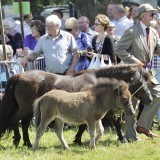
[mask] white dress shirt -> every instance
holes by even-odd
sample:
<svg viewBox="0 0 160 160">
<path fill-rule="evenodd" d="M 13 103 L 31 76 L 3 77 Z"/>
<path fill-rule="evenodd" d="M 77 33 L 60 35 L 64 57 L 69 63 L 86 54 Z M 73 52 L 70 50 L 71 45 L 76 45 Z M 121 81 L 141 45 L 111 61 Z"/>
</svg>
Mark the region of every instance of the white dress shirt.
<svg viewBox="0 0 160 160">
<path fill-rule="evenodd" d="M 127 29 L 132 26 L 133 26 L 133 23 L 125 16 L 122 17 L 122 18 L 117 21 L 115 28 L 115 35 L 118 36 L 122 36 Z"/>
<path fill-rule="evenodd" d="M 25 37 L 25 36 L 31 34 L 32 32 L 31 28 L 24 20 L 23 24 L 24 32 L 24 39 Z M 20 33 L 21 33 L 21 25 L 19 23 L 15 28 L 16 31 Z"/>
</svg>

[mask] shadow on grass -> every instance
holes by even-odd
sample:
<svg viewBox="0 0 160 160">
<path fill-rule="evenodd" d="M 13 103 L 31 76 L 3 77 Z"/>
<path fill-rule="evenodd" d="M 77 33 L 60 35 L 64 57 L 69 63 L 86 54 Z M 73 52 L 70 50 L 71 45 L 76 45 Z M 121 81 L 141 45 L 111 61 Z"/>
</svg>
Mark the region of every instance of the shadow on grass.
<svg viewBox="0 0 160 160">
<path fill-rule="evenodd" d="M 98 145 L 106 146 L 110 147 L 108 146 L 114 146 L 112 145 L 119 146 L 124 143 L 119 142 L 121 141 L 110 139 L 112 138 L 106 138 L 106 139 L 102 141 L 101 139 L 98 143 Z"/>
</svg>

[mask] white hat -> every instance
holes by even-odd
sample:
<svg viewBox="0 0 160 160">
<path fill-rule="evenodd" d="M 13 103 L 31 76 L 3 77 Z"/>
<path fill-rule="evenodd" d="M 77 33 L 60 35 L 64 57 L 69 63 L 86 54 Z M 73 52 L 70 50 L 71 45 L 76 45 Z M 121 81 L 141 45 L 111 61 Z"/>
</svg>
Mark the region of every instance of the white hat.
<svg viewBox="0 0 160 160">
<path fill-rule="evenodd" d="M 109 22 L 108 28 L 114 28 L 115 26 L 116 25 L 112 22 Z"/>
</svg>

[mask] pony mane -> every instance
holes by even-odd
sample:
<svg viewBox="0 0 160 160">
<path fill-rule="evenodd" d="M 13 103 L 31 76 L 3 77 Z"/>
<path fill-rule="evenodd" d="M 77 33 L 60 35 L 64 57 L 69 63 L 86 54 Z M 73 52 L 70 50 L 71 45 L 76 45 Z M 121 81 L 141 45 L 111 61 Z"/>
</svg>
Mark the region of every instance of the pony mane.
<svg viewBox="0 0 160 160">
<path fill-rule="evenodd" d="M 146 81 L 147 81 L 151 78 L 151 74 L 148 72 L 138 64 L 125 64 L 121 65 L 116 65 L 108 68 L 104 68 L 89 70 L 84 70 L 74 73 L 73 76 L 74 77 L 78 76 L 85 73 L 90 73 L 94 72 L 97 77 L 102 77 L 104 75 L 105 77 L 107 73 L 108 77 L 112 77 L 114 75 L 118 78 L 120 75 L 124 73 L 124 74 L 127 73 L 133 74 L 134 73 L 137 71 L 141 72 L 141 73 Z M 128 78 L 127 76 L 126 79 Z"/>
<path fill-rule="evenodd" d="M 98 78 L 97 81 L 97 85 L 96 83 L 95 87 L 93 87 L 93 89 L 95 88 L 108 87 L 113 87 L 113 88 L 118 94 L 122 95 L 124 91 L 129 89 L 129 85 L 124 81 L 122 80 L 118 80 L 114 78 Z"/>
</svg>

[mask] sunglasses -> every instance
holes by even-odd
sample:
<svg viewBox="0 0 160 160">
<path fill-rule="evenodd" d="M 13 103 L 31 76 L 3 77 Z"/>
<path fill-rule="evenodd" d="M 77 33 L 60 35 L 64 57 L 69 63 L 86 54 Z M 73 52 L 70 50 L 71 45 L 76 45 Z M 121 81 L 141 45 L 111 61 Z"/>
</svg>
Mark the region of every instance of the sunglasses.
<svg viewBox="0 0 160 160">
<path fill-rule="evenodd" d="M 151 13 L 150 15 L 151 17 L 155 17 L 156 15 L 156 13 Z"/>
<path fill-rule="evenodd" d="M 65 28 L 65 31 L 70 32 L 74 29 L 69 29 Z"/>
<path fill-rule="evenodd" d="M 101 23 L 96 23 L 94 24 L 95 26 L 102 25 Z"/>
</svg>

